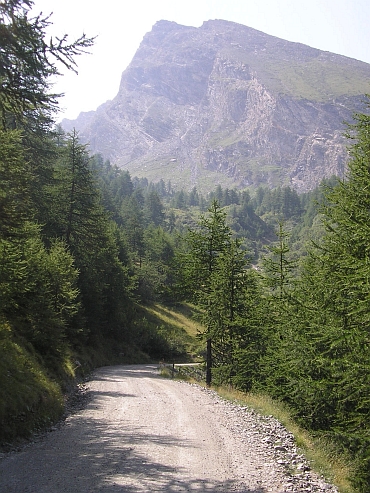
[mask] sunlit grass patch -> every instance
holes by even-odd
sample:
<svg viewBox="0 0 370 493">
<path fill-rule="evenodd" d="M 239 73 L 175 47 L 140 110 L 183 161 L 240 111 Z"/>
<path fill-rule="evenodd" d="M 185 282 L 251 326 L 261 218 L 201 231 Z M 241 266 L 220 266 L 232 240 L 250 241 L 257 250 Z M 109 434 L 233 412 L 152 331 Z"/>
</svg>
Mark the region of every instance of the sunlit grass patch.
<svg viewBox="0 0 370 493">
<path fill-rule="evenodd" d="M 156 303 L 149 306 L 141 306 L 140 309 L 145 317 L 141 323 L 141 325 L 145 324 L 165 339 L 170 346 L 174 349 L 174 359 L 171 355 L 170 360 L 183 361 L 197 361 L 204 356 L 201 355 L 204 349 L 201 342 L 196 337 L 201 327 L 191 316 L 197 310 L 190 305 L 181 303 L 182 304 L 167 305 Z M 179 360 L 179 354 L 175 355 L 180 351 L 183 355 Z"/>
<path fill-rule="evenodd" d="M 197 321 L 192 318 L 193 315 L 196 310 L 196 308 L 189 304 L 180 303 L 170 307 L 159 304 L 154 304 L 147 310 L 160 318 L 165 322 L 172 324 L 185 329 L 188 334 L 193 337 L 196 337 L 199 332 L 202 331 L 202 327 Z"/>
</svg>

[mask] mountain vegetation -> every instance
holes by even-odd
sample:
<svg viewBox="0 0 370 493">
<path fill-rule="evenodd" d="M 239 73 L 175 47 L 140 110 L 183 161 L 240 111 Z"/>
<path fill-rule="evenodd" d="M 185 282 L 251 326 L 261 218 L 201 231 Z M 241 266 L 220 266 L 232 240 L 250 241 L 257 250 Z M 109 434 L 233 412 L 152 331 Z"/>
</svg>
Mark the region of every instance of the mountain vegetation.
<svg viewBox="0 0 370 493">
<path fill-rule="evenodd" d="M 243 189 L 217 186 L 210 193 L 174 187 L 170 180 L 153 182 L 144 177 L 133 176 L 99 154 L 90 155 L 75 130 L 68 133 L 53 123 L 58 97 L 49 93 L 49 76 L 58 73 L 58 63 L 73 69 L 75 57 L 94 42 L 85 36 L 70 44 L 66 37 L 49 45 L 44 42 L 47 19 L 30 18 L 31 0 L 15 0 L 1 3 L 0 174 L 0 439 L 3 444 L 53 422 L 63 413 L 64 395 L 76 377 L 83 377 L 94 365 L 151 361 L 183 361 L 204 359 L 207 340 L 212 348 L 212 380 L 215 385 L 226 385 L 245 392 L 263 393 L 286 404 L 300 425 L 349 454 L 355 464 L 352 479 L 354 491 L 366 493 L 370 485 L 369 372 L 369 209 L 370 103 L 353 116 L 353 123 L 346 128 L 350 157 L 345 178 L 328 177 L 314 190 L 299 194 L 295 188 L 284 185 Z M 184 331 L 184 319 L 193 314 L 196 338 Z"/>
</svg>

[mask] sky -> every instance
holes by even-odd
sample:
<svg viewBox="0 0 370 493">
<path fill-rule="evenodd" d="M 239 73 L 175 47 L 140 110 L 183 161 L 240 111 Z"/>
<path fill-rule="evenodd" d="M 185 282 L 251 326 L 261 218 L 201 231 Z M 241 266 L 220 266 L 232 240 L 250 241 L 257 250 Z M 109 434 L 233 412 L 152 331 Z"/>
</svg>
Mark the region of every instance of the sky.
<svg viewBox="0 0 370 493">
<path fill-rule="evenodd" d="M 49 35 L 56 36 L 68 35 L 68 39 L 72 41 L 84 33 L 90 37 L 97 36 L 94 46 L 90 49 L 90 53 L 77 57 L 78 75 L 65 71 L 55 82 L 53 91 L 65 94 L 60 101 L 61 112 L 56 120 L 64 118 L 75 119 L 80 112 L 94 110 L 103 103 L 115 97 L 118 91 L 122 73 L 130 63 L 144 36 L 158 20 L 174 21 L 182 25 L 198 27 L 205 21 L 212 19 L 221 19 L 236 22 L 286 40 L 305 44 L 315 48 L 343 55 L 370 63 L 370 0 L 364 0 L 99 0 L 34 0 L 34 6 L 31 13 L 36 15 L 41 12 L 45 15 L 52 14 Z"/>
</svg>

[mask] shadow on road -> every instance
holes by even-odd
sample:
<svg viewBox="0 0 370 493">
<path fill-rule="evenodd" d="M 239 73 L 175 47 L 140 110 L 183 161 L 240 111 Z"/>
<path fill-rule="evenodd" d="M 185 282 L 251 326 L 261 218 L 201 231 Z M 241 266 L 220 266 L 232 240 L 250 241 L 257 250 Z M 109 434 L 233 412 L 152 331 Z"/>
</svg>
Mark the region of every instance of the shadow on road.
<svg viewBox="0 0 370 493">
<path fill-rule="evenodd" d="M 189 477 L 189 465 L 180 461 L 170 461 L 171 454 L 180 454 L 185 448 L 198 446 L 191 440 L 180 439 L 170 434 L 153 434 L 150 429 L 136 426 L 120 418 L 107 421 L 90 413 L 81 412 L 68 420 L 64 426 L 50 434 L 43 440 L 16 454 L 12 454 L 0 462 L 0 493 L 139 493 L 160 492 L 167 493 L 178 492 L 263 493 L 268 490 L 262 488 L 250 490 L 240 481 L 228 480 L 219 481 L 206 477 Z M 128 376 L 142 378 L 146 376 L 155 377 L 156 366 L 101 368 L 94 379 L 118 381 Z M 114 391 L 93 392 L 89 407 L 100 407 L 100 399 L 107 396 L 113 399 L 137 396 Z M 151 452 L 150 457 L 140 451 L 144 443 Z M 167 464 L 181 464 L 181 467 L 172 467 Z"/>
<path fill-rule="evenodd" d="M 43 442 L 35 444 L 33 448 L 11 456 L 0 463 L 0 493 L 96 493 L 138 493 L 161 492 L 165 493 L 194 491 L 205 492 L 263 493 L 267 491 L 263 488 L 250 490 L 241 486 L 233 480 L 215 481 L 209 478 L 186 478 L 186 463 L 182 469 L 170 467 L 161 462 L 160 458 L 156 461 L 149 460 L 146 456 L 137 453 L 135 445 L 148 441 L 162 450 L 164 454 L 174 447 L 184 447 L 195 446 L 190 442 L 180 441 L 175 437 L 145 433 L 139 428 L 121 426 L 112 432 L 106 423 L 76 415 L 68 425 L 50 435 Z"/>
<path fill-rule="evenodd" d="M 208 478 L 186 478 L 186 464 L 181 468 L 174 468 L 164 464 L 160 460 L 154 461 L 136 451 L 136 445 L 145 442 L 149 442 L 162 449 L 164 454 L 175 446 L 183 448 L 195 446 L 189 441 L 180 441 L 175 437 L 152 434 L 143 432 L 140 428 L 122 428 L 118 434 L 107 433 L 105 426 L 98 423 L 86 424 L 90 432 L 85 438 L 83 448 L 75 460 L 80 472 L 80 479 L 90 484 L 92 489 L 87 491 L 97 491 L 107 493 L 124 493 L 153 492 L 158 491 L 166 493 L 196 491 L 207 492 L 264 493 L 266 489 L 251 490 L 240 487 L 235 481 L 229 480 L 218 482 Z"/>
</svg>

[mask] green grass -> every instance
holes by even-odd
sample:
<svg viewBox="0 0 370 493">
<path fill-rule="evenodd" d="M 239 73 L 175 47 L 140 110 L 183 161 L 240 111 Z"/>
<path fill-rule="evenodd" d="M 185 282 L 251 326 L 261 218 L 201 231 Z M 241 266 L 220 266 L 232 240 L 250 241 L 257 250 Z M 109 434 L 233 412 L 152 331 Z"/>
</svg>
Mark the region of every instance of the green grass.
<svg viewBox="0 0 370 493">
<path fill-rule="evenodd" d="M 281 94 L 288 94 L 297 99 L 306 99 L 319 102 L 329 101 L 336 97 L 361 95 L 369 92 L 369 69 L 362 62 L 354 61 L 351 66 L 343 63 L 341 59 L 332 59 L 330 55 L 312 53 L 301 60 L 292 60 L 288 54 L 286 60 L 282 59 L 280 55 L 276 56 L 273 51 L 267 50 L 263 53 L 256 54 L 234 48 L 227 54 L 233 59 L 247 65 L 251 65 L 258 74 L 263 83 L 268 89 Z"/>
<path fill-rule="evenodd" d="M 194 318 L 197 311 L 192 305 L 185 303 L 179 303 L 168 305 L 159 303 L 155 303 L 148 306 L 140 306 L 141 313 L 140 317 L 145 317 L 145 324 L 152 328 L 171 345 L 173 346 L 177 355 L 175 358 L 176 362 L 195 362 L 203 359 L 203 355 L 204 349 L 200 341 L 196 338 L 197 334 L 201 327 Z"/>
<path fill-rule="evenodd" d="M 171 307 L 156 303 L 149 308 L 147 308 L 148 311 L 158 317 L 161 321 L 171 325 L 171 324 L 184 329 L 191 336 L 195 338 L 202 329 L 201 325 L 195 321 L 193 317 L 197 310 L 194 306 L 188 303 L 179 303 Z"/>
<path fill-rule="evenodd" d="M 284 92 L 291 93 L 294 97 L 307 99 L 320 102 L 328 101 L 333 98 L 345 95 L 346 97 L 364 94 L 369 91 L 369 80 L 367 75 L 359 71 L 349 72 L 348 67 L 337 64 L 328 64 L 321 60 L 316 59 L 306 64 L 292 64 L 281 67 L 279 71 L 282 85 L 285 89 Z"/>
<path fill-rule="evenodd" d="M 63 394 L 60 387 L 47 373 L 41 362 L 30 346 L 17 339 L 8 324 L 0 324 L 0 444 L 4 445 L 16 439 L 29 437 L 34 432 L 50 425 L 62 416 L 64 406 Z"/>
<path fill-rule="evenodd" d="M 135 176 L 145 178 L 155 183 L 165 176 L 165 182 L 170 181 L 173 188 L 177 190 L 185 189 L 190 190 L 194 187 L 193 171 L 189 164 L 184 165 L 179 161 L 171 161 L 177 157 L 173 156 L 164 156 L 160 160 L 148 158 L 143 159 L 139 158 L 129 163 L 120 163 L 121 166 Z M 219 184 L 224 188 L 235 188 L 235 180 L 231 177 L 219 172 L 204 168 L 201 157 L 196 159 L 197 165 L 197 182 L 196 184 L 197 190 L 203 194 L 207 194 L 210 190 L 214 190 Z"/>
</svg>

